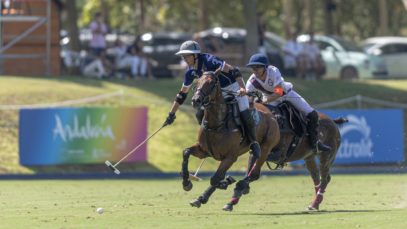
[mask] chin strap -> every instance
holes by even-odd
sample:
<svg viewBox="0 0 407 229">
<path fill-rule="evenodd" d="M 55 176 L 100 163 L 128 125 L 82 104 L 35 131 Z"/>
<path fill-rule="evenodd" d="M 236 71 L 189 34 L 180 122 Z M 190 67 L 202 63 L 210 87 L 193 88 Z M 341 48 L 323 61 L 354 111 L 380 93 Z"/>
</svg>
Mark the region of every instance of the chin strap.
<svg viewBox="0 0 407 229">
<path fill-rule="evenodd" d="M 266 72 L 267 66 L 264 66 L 262 76 L 265 74 L 266 74 Z"/>
<path fill-rule="evenodd" d="M 198 54 L 194 54 L 194 66 L 197 62 L 198 63 L 197 59 L 198 61 Z"/>
</svg>

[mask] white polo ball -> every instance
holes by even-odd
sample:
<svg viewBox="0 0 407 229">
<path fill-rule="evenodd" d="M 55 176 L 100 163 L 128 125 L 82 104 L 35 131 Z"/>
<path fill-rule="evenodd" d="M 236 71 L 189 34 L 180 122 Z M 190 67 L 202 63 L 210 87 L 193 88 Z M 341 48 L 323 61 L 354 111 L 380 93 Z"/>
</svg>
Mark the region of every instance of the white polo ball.
<svg viewBox="0 0 407 229">
<path fill-rule="evenodd" d="M 97 208 L 96 211 L 97 213 L 102 214 L 104 211 L 104 209 L 102 208 Z"/>
</svg>

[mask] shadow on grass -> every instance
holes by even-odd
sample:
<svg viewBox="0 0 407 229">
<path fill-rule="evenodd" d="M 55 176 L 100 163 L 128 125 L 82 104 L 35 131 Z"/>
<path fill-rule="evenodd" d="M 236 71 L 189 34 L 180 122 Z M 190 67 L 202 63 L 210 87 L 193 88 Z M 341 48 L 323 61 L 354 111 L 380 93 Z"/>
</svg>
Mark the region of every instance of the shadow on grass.
<svg viewBox="0 0 407 229">
<path fill-rule="evenodd" d="M 292 81 L 297 91 L 302 95 L 312 104 L 327 102 L 354 96 L 358 94 L 369 97 L 401 103 L 407 103 L 407 97 L 400 96 L 406 91 L 389 87 L 385 85 L 372 84 L 362 80 L 358 81 L 328 80 L 312 81 L 293 79 L 288 79 L 288 81 Z M 100 79 L 88 78 L 81 76 L 66 76 L 54 77 L 25 77 L 23 78 L 42 79 L 63 82 L 75 83 L 79 85 L 99 88 L 103 87 L 104 82 L 122 86 L 139 89 L 157 95 L 165 100 L 172 101 L 175 95 L 182 86 L 182 78 L 161 78 L 153 80 L 149 79 L 136 80 L 132 79 L 119 79 L 115 78 L 105 79 Z M 356 102 L 339 106 L 335 108 L 357 108 Z M 360 108 L 367 108 L 372 107 L 377 108 L 382 106 L 366 103 Z M 400 84 L 407 84 L 406 81 L 401 80 Z M 192 97 L 190 94 L 188 97 Z"/>
<path fill-rule="evenodd" d="M 99 164 L 91 164 L 75 165 L 71 164 L 63 165 L 41 166 L 34 166 L 26 167 L 32 170 L 36 174 L 68 174 L 91 173 L 113 173 L 103 162 Z M 136 163 L 125 163 L 121 164 L 117 167 L 122 173 L 131 172 L 161 172 L 159 169 L 147 162 L 138 162 Z"/>
<path fill-rule="evenodd" d="M 344 213 L 360 213 L 379 212 L 383 212 L 392 211 L 390 210 L 350 210 L 342 209 L 340 210 L 330 210 L 310 211 L 306 211 L 308 210 L 294 212 L 290 212 L 270 213 L 235 213 L 232 215 L 248 215 L 267 216 L 282 216 L 301 215 L 314 215 L 314 214 L 318 215 L 325 214 Z"/>
<path fill-rule="evenodd" d="M 352 81 L 332 80 L 310 81 L 294 79 L 290 79 L 287 81 L 292 81 L 297 91 L 302 95 L 312 104 L 327 102 L 354 96 L 358 94 L 374 98 L 401 103 L 407 103 L 407 97 L 399 96 L 405 93 L 405 91 L 389 87 L 385 85 L 371 84 L 366 81 Z M 75 83 L 82 85 L 94 87 L 102 87 L 104 82 L 142 90 L 156 95 L 171 102 L 182 85 L 182 78 L 162 78 L 154 80 L 146 79 L 139 80 L 129 79 L 118 79 L 114 78 L 101 80 L 82 77 L 80 76 L 65 76 L 61 77 L 46 77 L 46 79 Z M 342 105 L 336 108 L 356 108 L 356 102 Z M 373 107 L 378 108 L 378 105 L 365 103 L 361 108 L 366 108 Z M 400 83 L 404 83 L 406 81 L 400 81 Z M 192 97 L 190 94 L 188 97 Z"/>
</svg>

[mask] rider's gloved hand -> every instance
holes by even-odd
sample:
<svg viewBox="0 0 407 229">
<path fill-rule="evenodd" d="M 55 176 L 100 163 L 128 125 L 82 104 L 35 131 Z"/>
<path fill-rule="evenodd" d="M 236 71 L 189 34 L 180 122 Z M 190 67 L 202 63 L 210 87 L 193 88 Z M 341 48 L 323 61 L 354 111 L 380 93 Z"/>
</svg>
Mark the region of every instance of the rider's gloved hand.
<svg viewBox="0 0 407 229">
<path fill-rule="evenodd" d="M 246 89 L 244 88 L 240 88 L 238 92 L 239 96 L 243 96 L 247 94 Z"/>
<path fill-rule="evenodd" d="M 262 103 L 267 103 L 268 102 L 268 98 L 267 97 L 263 97 L 262 99 Z"/>
<path fill-rule="evenodd" d="M 175 113 L 171 112 L 168 114 L 168 118 L 167 116 L 165 123 L 164 121 L 164 125 L 171 125 L 174 121 L 176 118 Z"/>
</svg>

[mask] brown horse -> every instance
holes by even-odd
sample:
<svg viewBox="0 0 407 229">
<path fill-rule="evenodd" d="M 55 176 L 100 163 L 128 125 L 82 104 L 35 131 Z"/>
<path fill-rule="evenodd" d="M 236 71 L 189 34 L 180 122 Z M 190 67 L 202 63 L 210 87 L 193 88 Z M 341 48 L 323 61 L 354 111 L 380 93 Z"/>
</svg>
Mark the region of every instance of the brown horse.
<svg viewBox="0 0 407 229">
<path fill-rule="evenodd" d="M 249 146 L 248 141 L 242 139 L 242 135 L 237 126 L 229 114 L 226 103 L 222 95 L 222 91 L 217 74 L 205 73 L 199 79 L 197 83 L 197 88 L 192 99 L 193 106 L 198 109 L 203 106 L 204 108 L 204 115 L 201 127 L 198 134 L 198 142 L 192 146 L 187 148 L 183 152 L 182 173 L 183 181 L 182 183 L 184 190 L 188 191 L 192 189 L 192 184 L 190 180 L 190 174 L 188 170 L 188 162 L 190 155 L 200 158 L 212 157 L 220 162 L 219 167 L 210 180 L 210 186 L 197 199 L 190 202 L 191 206 L 198 207 L 207 202 L 209 198 L 216 189 L 226 189 L 228 185 L 234 182 L 233 178 L 229 177 L 225 179 L 226 173 L 239 156 L 249 151 Z M 258 105 L 259 121 L 257 131 L 257 137 L 262 152 L 270 152 L 272 148 L 276 146 L 279 140 L 278 124 L 269 111 L 264 106 Z"/>
<path fill-rule="evenodd" d="M 309 211 L 319 210 L 319 207 L 323 199 L 323 195 L 331 178 L 330 171 L 336 156 L 337 151 L 340 145 L 341 139 L 340 133 L 337 124 L 341 124 L 348 121 L 346 119 L 340 118 L 333 120 L 321 113 L 319 113 L 320 124 L 318 130 L 320 140 L 331 147 L 331 152 L 317 153 L 310 147 L 308 136 L 304 136 L 298 143 L 294 151 L 284 162 L 289 162 L 304 159 L 306 167 L 310 173 L 311 176 L 314 183 L 315 193 L 314 199 L 308 209 Z M 241 196 L 248 193 L 250 189 L 249 184 L 250 182 L 258 179 L 260 175 L 260 171 L 261 167 L 267 159 L 270 151 L 262 151 L 261 155 L 254 167 L 251 173 L 242 180 L 237 183 L 231 201 L 224 206 L 223 210 L 228 211 L 233 211 L 233 205 L 237 204 Z M 291 132 L 280 133 L 279 142 L 276 147 L 283 152 L 286 152 L 290 146 L 295 133 Z M 316 157 L 318 157 L 320 162 L 318 167 L 316 161 Z M 274 113 L 271 119 L 275 119 Z M 280 131 L 278 126 L 278 129 L 272 131 Z"/>
</svg>

